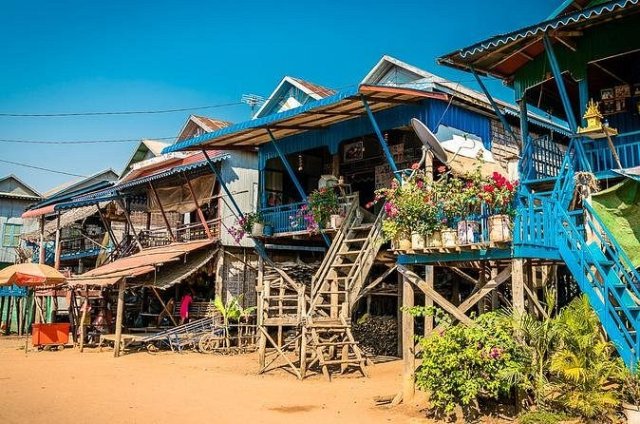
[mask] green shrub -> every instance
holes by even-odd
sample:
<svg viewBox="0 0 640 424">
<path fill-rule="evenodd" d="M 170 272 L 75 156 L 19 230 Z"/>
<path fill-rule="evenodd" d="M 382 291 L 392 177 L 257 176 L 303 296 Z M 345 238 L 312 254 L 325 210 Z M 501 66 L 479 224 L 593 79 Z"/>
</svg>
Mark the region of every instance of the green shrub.
<svg viewBox="0 0 640 424">
<path fill-rule="evenodd" d="M 446 328 L 442 334 L 435 333 L 425 338 L 420 339 L 421 351 L 421 364 L 416 373 L 416 383 L 419 389 L 429 392 L 432 406 L 436 412 L 448 415 L 452 413 L 457 404 L 466 409 L 477 409 L 477 400 L 479 396 L 496 399 L 510 392 L 512 385 L 503 375 L 509 374 L 511 368 L 517 367 L 522 353 L 513 336 L 511 329 L 498 313 L 487 313 L 474 320 L 472 326 L 458 325 Z"/>
<path fill-rule="evenodd" d="M 542 411 L 528 411 L 518 417 L 518 424 L 557 424 L 569 419 L 570 417 L 563 413 L 558 412 Z"/>
</svg>

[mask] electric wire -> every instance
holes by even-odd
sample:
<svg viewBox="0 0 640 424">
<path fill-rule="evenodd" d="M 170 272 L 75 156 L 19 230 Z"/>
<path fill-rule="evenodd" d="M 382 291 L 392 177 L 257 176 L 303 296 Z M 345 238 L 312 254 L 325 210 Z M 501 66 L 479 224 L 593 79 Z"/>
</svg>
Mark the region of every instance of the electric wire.
<svg viewBox="0 0 640 424">
<path fill-rule="evenodd" d="M 86 178 L 86 176 L 78 174 L 71 173 L 64 171 L 60 171 L 48 168 L 17 162 L 0 159 L 0 162 L 9 164 L 16 165 L 28 168 L 40 170 L 48 172 L 60 174 L 64 175 L 77 177 Z"/>
</svg>

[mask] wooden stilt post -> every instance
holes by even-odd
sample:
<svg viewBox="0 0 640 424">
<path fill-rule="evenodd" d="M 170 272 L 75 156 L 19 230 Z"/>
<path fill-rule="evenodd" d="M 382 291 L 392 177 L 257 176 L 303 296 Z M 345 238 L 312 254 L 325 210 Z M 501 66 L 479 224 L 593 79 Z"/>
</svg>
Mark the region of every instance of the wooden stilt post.
<svg viewBox="0 0 640 424">
<path fill-rule="evenodd" d="M 124 309 L 125 279 L 126 278 L 122 278 L 119 284 L 118 291 L 117 305 L 116 320 L 115 337 L 114 348 L 114 357 L 119 357 L 121 348 L 122 328 Z"/>
<path fill-rule="evenodd" d="M 87 315 L 89 308 L 89 291 L 88 286 L 85 286 L 85 299 L 82 307 L 82 311 L 80 325 L 80 337 L 79 346 L 80 352 L 83 352 L 86 333 L 86 325 L 85 320 L 86 322 Z"/>
<path fill-rule="evenodd" d="M 44 215 L 41 215 L 40 220 L 40 229 L 39 250 L 39 264 L 44 264 L 45 262 L 46 253 L 44 236 L 44 232 L 45 220 Z"/>
<path fill-rule="evenodd" d="M 433 330 L 434 326 L 434 322 L 433 315 L 427 314 L 424 318 L 424 337 L 428 336 Z M 432 290 L 434 287 L 434 266 L 425 266 L 425 281 Z M 425 294 L 425 308 L 433 307 L 434 305 L 433 299 L 432 299 L 427 295 Z"/>
<path fill-rule="evenodd" d="M 498 293 L 495 289 L 491 293 L 491 309 L 496 311 L 499 307 L 499 300 Z M 490 272 L 491 280 L 495 280 L 498 274 L 498 269 L 496 265 L 494 264 L 490 264 Z"/>
<path fill-rule="evenodd" d="M 512 285 L 513 307 L 514 310 L 521 314 L 525 312 L 524 287 L 524 260 L 520 258 L 514 258 L 512 261 Z"/>
<path fill-rule="evenodd" d="M 61 247 L 60 242 L 61 233 L 60 222 L 60 212 L 57 213 L 56 222 L 55 245 L 55 254 L 54 265 L 55 269 L 59 270 L 60 268 Z"/>
<path fill-rule="evenodd" d="M 398 338 L 397 342 L 398 348 L 397 355 L 402 358 L 403 354 L 403 315 L 402 311 L 403 301 L 403 276 L 399 273 L 397 273 L 397 318 L 398 332 L 397 330 Z"/>
<path fill-rule="evenodd" d="M 412 284 L 404 275 L 402 279 L 403 292 L 402 301 L 403 308 L 402 315 L 402 326 L 403 356 L 404 367 L 403 368 L 403 376 L 402 399 L 405 403 L 411 400 L 415 394 L 415 366 L 414 343 L 414 321 L 413 316 L 406 310 L 414 306 L 414 290 Z"/>
</svg>

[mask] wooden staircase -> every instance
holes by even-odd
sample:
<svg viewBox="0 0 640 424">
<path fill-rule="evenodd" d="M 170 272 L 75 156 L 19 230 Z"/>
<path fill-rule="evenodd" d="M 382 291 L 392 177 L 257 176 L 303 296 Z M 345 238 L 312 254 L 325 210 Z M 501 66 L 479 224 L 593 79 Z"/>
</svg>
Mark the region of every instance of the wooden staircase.
<svg viewBox="0 0 640 424">
<path fill-rule="evenodd" d="M 306 369 L 318 365 L 326 377 L 330 379 L 330 368 L 339 368 L 341 374 L 353 366 L 366 376 L 365 359 L 351 331 L 351 315 L 352 309 L 364 285 L 381 245 L 382 213 L 371 219 L 366 212 L 360 209 L 357 196 L 350 196 L 348 210 L 343 224 L 337 233 L 320 267 L 313 278 L 310 304 L 303 328 L 301 358 L 301 372 L 303 379 Z"/>
</svg>

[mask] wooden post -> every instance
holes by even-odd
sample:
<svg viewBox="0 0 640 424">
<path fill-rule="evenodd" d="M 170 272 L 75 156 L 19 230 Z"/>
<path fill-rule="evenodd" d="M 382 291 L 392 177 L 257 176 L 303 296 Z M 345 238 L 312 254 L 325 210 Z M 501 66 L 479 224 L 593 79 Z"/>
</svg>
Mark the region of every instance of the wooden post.
<svg viewBox="0 0 640 424">
<path fill-rule="evenodd" d="M 411 400 L 415 394 L 415 366 L 414 343 L 414 319 L 407 309 L 414 306 L 414 290 L 410 281 L 404 275 L 402 278 L 403 293 L 402 300 L 403 309 L 402 314 L 402 327 L 403 361 L 404 365 L 403 370 L 403 376 L 402 399 L 405 403 Z"/>
<path fill-rule="evenodd" d="M 114 353 L 114 357 L 119 357 L 121 347 L 122 327 L 124 308 L 125 281 L 127 279 L 122 278 L 119 284 L 118 291 L 117 305 L 116 326 L 115 330 Z"/>
<path fill-rule="evenodd" d="M 434 320 L 432 315 L 425 315 L 424 320 L 424 337 L 428 336 L 433 330 L 434 326 Z M 429 287 L 433 289 L 434 285 L 434 266 L 425 266 L 425 281 Z M 427 295 L 425 294 L 425 308 L 433 307 L 434 305 L 433 299 L 432 299 Z"/>
<path fill-rule="evenodd" d="M 88 284 L 85 288 L 85 300 L 83 304 L 80 325 L 80 337 L 79 346 L 80 352 L 83 352 L 84 346 L 84 342 L 86 334 L 86 327 L 85 323 L 87 315 L 89 308 L 89 291 Z"/>
<path fill-rule="evenodd" d="M 499 299 L 497 290 L 492 290 L 491 295 L 491 310 L 497 310 L 499 307 Z M 498 269 L 496 264 L 490 264 L 490 278 L 491 280 L 495 280 L 498 274 Z"/>
<path fill-rule="evenodd" d="M 61 251 L 60 238 L 61 234 L 60 221 L 60 212 L 58 212 L 57 215 L 56 220 L 55 247 L 55 253 L 54 266 L 56 270 L 60 270 L 60 261 Z"/>
<path fill-rule="evenodd" d="M 514 258 L 512 261 L 512 285 L 513 307 L 514 311 L 516 311 L 521 314 L 525 312 L 524 289 L 524 260 L 520 258 Z"/>
<path fill-rule="evenodd" d="M 158 195 L 156 190 L 152 183 L 150 181 L 149 185 L 152 192 L 157 203 L 166 226 L 169 235 L 172 241 L 176 241 L 176 238 L 173 233 L 171 227 L 170 223 L 162 205 L 160 201 L 159 195 Z"/>
<path fill-rule="evenodd" d="M 121 201 L 119 201 L 121 207 L 123 208 L 126 221 L 128 226 L 131 230 L 134 240 L 139 249 L 139 250 L 143 250 L 143 248 L 137 236 L 135 228 L 132 223 L 129 212 L 129 208 Z"/>
<path fill-rule="evenodd" d="M 403 334 L 402 330 L 403 326 L 403 315 L 402 311 L 403 301 L 403 276 L 398 271 L 397 276 L 397 318 L 398 338 L 397 342 L 398 348 L 397 355 L 401 358 L 403 355 Z"/>
<path fill-rule="evenodd" d="M 45 218 L 44 215 L 41 215 L 40 220 L 40 229 L 39 250 L 39 264 L 44 264 L 45 262 L 45 257 L 46 253 L 44 235 Z"/>
<path fill-rule="evenodd" d="M 195 191 L 194 191 L 190 180 L 183 174 L 183 176 L 185 179 L 191 195 L 195 204 L 197 213 L 202 224 L 208 239 L 212 239 L 212 234 L 205 217 L 202 211 L 196 196 Z"/>
</svg>

